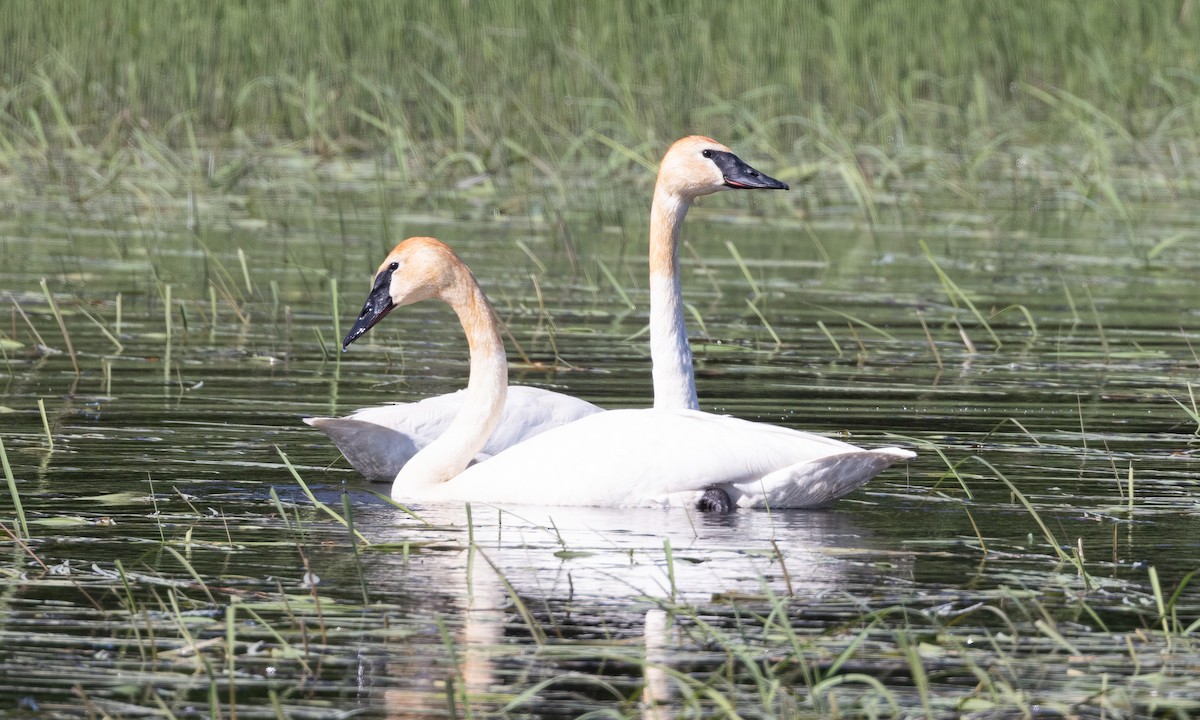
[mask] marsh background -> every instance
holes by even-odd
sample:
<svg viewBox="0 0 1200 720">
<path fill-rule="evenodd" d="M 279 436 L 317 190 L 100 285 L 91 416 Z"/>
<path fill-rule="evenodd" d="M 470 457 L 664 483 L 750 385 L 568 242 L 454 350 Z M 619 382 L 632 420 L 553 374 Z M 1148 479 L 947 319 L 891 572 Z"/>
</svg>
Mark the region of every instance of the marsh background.
<svg viewBox="0 0 1200 720">
<path fill-rule="evenodd" d="M 1197 435 L 1200 141 L 1200 18 L 1194 2 L 493 2 L 8 2 L 0 4 L 0 432 L 7 491 L 0 493 L 0 707 L 14 716 L 313 717 L 581 717 L 1185 717 L 1197 712 Z M 383 254 L 404 236 L 430 233 L 452 244 L 475 270 L 509 327 L 513 382 L 563 389 L 607 407 L 644 406 L 651 397 L 645 334 L 646 217 L 657 159 L 677 136 L 713 135 L 793 191 L 707 197 L 689 216 L 682 262 L 704 408 L 849 438 L 860 445 L 905 444 L 921 455 L 826 511 L 697 517 L 688 513 L 421 507 L 411 516 L 381 501 L 300 418 L 449 391 L 464 384 L 465 350 L 452 316 L 440 306 L 405 308 L 345 356 L 336 350 Z"/>
</svg>

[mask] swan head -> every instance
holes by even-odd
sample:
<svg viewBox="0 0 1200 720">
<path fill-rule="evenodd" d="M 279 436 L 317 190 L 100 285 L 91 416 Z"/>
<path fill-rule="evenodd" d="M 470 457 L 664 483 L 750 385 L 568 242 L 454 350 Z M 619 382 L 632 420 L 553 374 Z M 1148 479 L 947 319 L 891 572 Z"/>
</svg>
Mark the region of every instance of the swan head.
<svg viewBox="0 0 1200 720">
<path fill-rule="evenodd" d="M 690 199 L 728 189 L 790 189 L 787 184 L 764 174 L 750 166 L 727 147 L 709 138 L 701 136 L 689 136 L 675 142 L 664 156 L 659 170 L 658 185 L 673 194 Z"/>
<path fill-rule="evenodd" d="M 444 298 L 451 288 L 458 286 L 458 274 L 466 268 L 454 251 L 443 243 L 431 237 L 413 237 L 400 242 L 381 264 L 376 273 L 371 290 L 355 323 L 343 341 L 343 350 L 367 332 L 394 308 L 419 302 L 434 297 Z"/>
</svg>

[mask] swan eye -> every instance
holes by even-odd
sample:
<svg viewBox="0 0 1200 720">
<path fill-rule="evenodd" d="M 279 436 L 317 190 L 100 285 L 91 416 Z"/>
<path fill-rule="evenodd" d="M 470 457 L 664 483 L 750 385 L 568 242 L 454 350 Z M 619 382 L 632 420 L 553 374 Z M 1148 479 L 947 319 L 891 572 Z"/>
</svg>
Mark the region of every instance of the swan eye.
<svg viewBox="0 0 1200 720">
<path fill-rule="evenodd" d="M 395 261 L 394 261 L 390 263 L 388 267 L 389 271 L 396 271 L 399 267 L 399 263 Z"/>
<path fill-rule="evenodd" d="M 706 158 L 711 158 L 713 154 L 711 149 L 705 149 L 703 150 L 702 151 L 702 156 Z"/>
</svg>

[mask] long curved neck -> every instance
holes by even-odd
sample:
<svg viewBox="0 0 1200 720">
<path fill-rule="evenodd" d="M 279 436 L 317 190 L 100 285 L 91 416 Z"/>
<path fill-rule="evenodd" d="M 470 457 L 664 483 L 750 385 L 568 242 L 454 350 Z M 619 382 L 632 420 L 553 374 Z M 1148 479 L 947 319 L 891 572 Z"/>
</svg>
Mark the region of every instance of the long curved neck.
<svg viewBox="0 0 1200 720">
<path fill-rule="evenodd" d="M 677 252 L 679 230 L 692 200 L 667 191 L 659 181 L 656 185 L 651 211 L 649 256 L 650 260 L 650 333 L 654 402 L 655 408 L 670 408 L 699 409 L 695 385 L 692 355 L 686 331 Z"/>
<path fill-rule="evenodd" d="M 403 499 L 407 494 L 404 489 L 448 481 L 463 471 L 485 444 L 501 418 L 507 392 L 507 361 L 500 330 L 499 319 L 469 270 L 462 266 L 456 282 L 439 296 L 456 311 L 466 335 L 470 352 L 470 376 L 459 411 L 443 433 L 408 461 L 397 475 L 392 488 L 393 499 Z"/>
</svg>

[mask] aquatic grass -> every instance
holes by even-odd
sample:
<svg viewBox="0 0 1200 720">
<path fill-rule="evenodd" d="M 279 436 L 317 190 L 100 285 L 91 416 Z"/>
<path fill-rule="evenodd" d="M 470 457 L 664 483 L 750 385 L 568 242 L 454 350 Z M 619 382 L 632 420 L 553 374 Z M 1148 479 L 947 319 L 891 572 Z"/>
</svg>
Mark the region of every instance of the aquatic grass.
<svg viewBox="0 0 1200 720">
<path fill-rule="evenodd" d="M 677 590 L 675 576 L 675 564 L 671 544 L 669 538 L 664 538 L 663 543 L 663 547 L 669 587 L 669 599 L 673 602 L 677 595 Z"/>
<path fill-rule="evenodd" d="M 1067 554 L 1043 520 L 1035 507 L 1013 483 L 991 463 L 982 457 L 976 455 L 971 458 L 988 468 L 1009 490 L 1016 499 L 1025 509 L 1041 530 L 1045 539 L 1060 560 L 1075 566 L 1089 589 L 1094 585 L 1080 558 Z"/>
<path fill-rule="evenodd" d="M 3 470 L 13 505 L 14 515 L 15 533 L 17 538 L 31 538 L 15 477 L 10 464 L 3 438 L 0 435 L 0 464 Z"/>
<path fill-rule="evenodd" d="M 773 339 L 774 343 L 774 348 L 777 350 L 781 348 L 783 344 L 781 339 L 769 322 L 753 301 L 748 298 L 744 301 L 750 309 L 758 318 L 762 325 Z"/>
<path fill-rule="evenodd" d="M 164 312 L 164 346 L 162 362 L 163 372 L 163 377 L 162 381 L 164 385 L 169 385 L 172 360 L 173 335 L 172 290 L 170 284 L 164 284 L 161 289 Z"/>
<path fill-rule="evenodd" d="M 529 631 L 532 642 L 539 648 L 545 645 L 547 641 L 547 636 L 545 630 L 532 613 L 515 588 L 501 569 L 479 545 L 472 540 L 470 547 L 472 553 L 482 557 L 499 579 L 515 609 Z"/>
<path fill-rule="evenodd" d="M 732 241 L 726 240 L 724 244 L 751 288 L 752 296 L 749 302 L 753 303 L 763 296 L 763 294 L 743 258 Z"/>
<path fill-rule="evenodd" d="M 305 495 L 316 509 L 320 510 L 336 522 L 346 527 L 357 541 L 366 546 L 370 546 L 371 542 L 357 530 L 353 530 L 349 521 L 326 504 L 317 499 L 281 448 L 275 446 L 277 453 L 286 467 Z"/>
<path fill-rule="evenodd" d="M 313 331 L 318 349 L 320 350 L 323 362 L 328 363 L 330 359 L 330 354 L 328 344 L 324 339 L 324 337 L 319 327 L 314 327 Z M 335 350 L 335 355 L 340 356 L 341 353 Z M 340 364 L 340 357 L 336 358 L 336 362 Z"/>
<path fill-rule="evenodd" d="M 995 350 L 1000 350 L 1002 343 L 988 321 L 969 298 L 941 267 L 924 239 L 920 239 L 918 243 L 942 285 L 953 308 L 958 311 L 960 299 L 970 311 L 992 340 Z M 959 326 L 964 342 L 968 343 L 970 352 L 974 353 L 974 347 L 970 345 L 966 335 Z"/>
<path fill-rule="evenodd" d="M 927 323 L 925 319 L 925 315 L 923 311 L 917 309 L 916 313 L 922 328 L 923 333 L 933 355 L 939 373 L 944 370 L 944 365 L 939 351 L 936 344 L 933 339 Z"/>
<path fill-rule="evenodd" d="M 354 564 L 357 573 L 362 594 L 362 601 L 364 606 L 370 604 L 369 596 L 358 543 L 354 542 L 355 532 L 353 517 L 353 512 L 348 492 L 342 491 L 342 507 L 347 529 L 350 535 Z"/>
<path fill-rule="evenodd" d="M 635 310 L 636 306 L 630 299 L 624 288 L 622 287 L 606 264 L 597 257 L 596 263 L 602 273 L 608 281 L 610 285 L 630 311 Z"/>
<path fill-rule="evenodd" d="M 129 577 L 120 558 L 114 558 L 114 566 L 124 594 L 122 602 L 131 620 L 128 626 L 133 630 L 139 655 L 142 662 L 148 661 L 146 644 L 148 643 L 152 657 L 155 653 L 156 647 L 154 640 L 154 632 L 152 623 L 146 622 L 147 642 L 143 641 L 141 626 L 132 619 L 140 614 L 143 620 L 148 620 L 145 606 L 141 607 L 139 613 L 139 606 L 134 597 Z"/>
<path fill-rule="evenodd" d="M 1104 328 L 1100 313 L 1096 304 L 1089 285 L 1085 283 L 1083 287 L 1087 296 L 1101 348 L 1104 357 L 1107 361 L 1110 357 L 1110 348 Z"/>
<path fill-rule="evenodd" d="M 13 306 L 24 322 L 34 337 L 36 344 L 44 348 L 49 347 L 35 327 L 32 322 L 19 303 L 14 300 Z"/>
<path fill-rule="evenodd" d="M 886 330 L 864 320 L 858 317 L 831 307 L 806 301 L 801 301 L 803 304 L 840 317 L 847 321 L 853 332 L 853 327 L 860 327 L 868 330 L 886 340 L 893 342 L 897 341 L 896 336 Z"/>
<path fill-rule="evenodd" d="M 1186 385 L 1190 402 L 1190 406 L 1185 404 L 1178 399 L 1173 397 L 1171 398 L 1190 419 L 1197 427 L 1192 433 L 1200 436 L 1200 410 L 1198 410 L 1192 383 L 1188 382 Z"/>
<path fill-rule="evenodd" d="M 839 343 L 824 323 L 823 321 L 819 320 L 817 322 L 817 326 L 829 341 L 831 344 L 838 357 L 843 357 L 844 355 Z"/>
<path fill-rule="evenodd" d="M 39 414 L 41 419 L 44 432 L 47 442 L 47 450 L 53 453 L 55 446 L 54 438 L 47 415 L 45 407 L 45 403 L 43 398 L 39 398 L 38 401 Z"/>
<path fill-rule="evenodd" d="M 81 374 L 79 363 L 67 328 L 62 314 L 49 290 L 46 280 L 42 277 L 40 284 L 47 302 L 62 334 L 63 339 L 69 356 L 76 375 Z"/>
<path fill-rule="evenodd" d="M 443 618 L 440 614 L 436 619 L 437 630 L 448 659 L 450 666 L 453 670 L 445 685 L 446 700 L 451 718 L 459 717 L 458 706 L 460 701 L 468 720 L 472 717 L 471 705 L 468 695 L 468 691 L 462 669 L 462 662 L 458 656 L 457 649 Z"/>
</svg>

